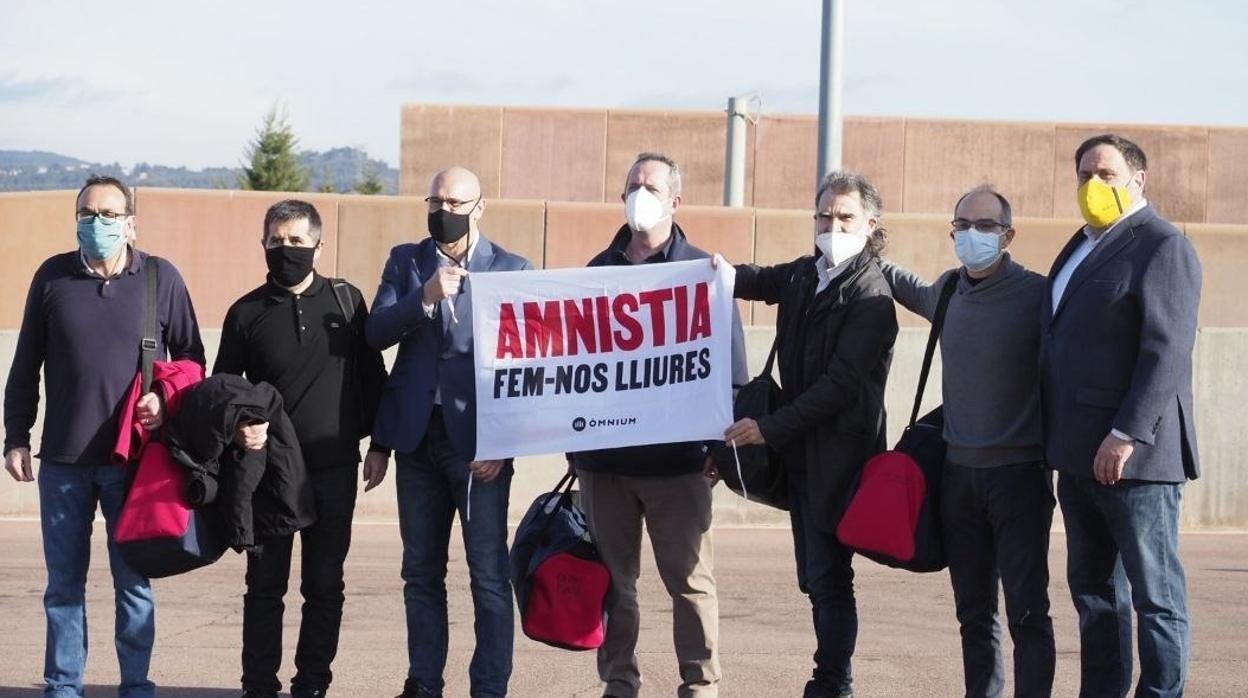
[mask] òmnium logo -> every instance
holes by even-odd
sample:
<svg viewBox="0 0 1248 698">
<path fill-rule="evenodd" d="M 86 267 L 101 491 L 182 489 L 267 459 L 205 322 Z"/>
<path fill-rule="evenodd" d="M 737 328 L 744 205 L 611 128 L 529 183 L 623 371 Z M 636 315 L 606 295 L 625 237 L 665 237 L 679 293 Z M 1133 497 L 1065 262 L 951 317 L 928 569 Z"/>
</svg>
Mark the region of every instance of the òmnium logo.
<svg viewBox="0 0 1248 698">
<path fill-rule="evenodd" d="M 572 423 L 572 427 L 575 431 L 580 432 L 588 428 L 623 426 L 631 426 L 637 424 L 637 417 L 592 418 L 587 420 L 583 417 L 576 417 Z"/>
</svg>

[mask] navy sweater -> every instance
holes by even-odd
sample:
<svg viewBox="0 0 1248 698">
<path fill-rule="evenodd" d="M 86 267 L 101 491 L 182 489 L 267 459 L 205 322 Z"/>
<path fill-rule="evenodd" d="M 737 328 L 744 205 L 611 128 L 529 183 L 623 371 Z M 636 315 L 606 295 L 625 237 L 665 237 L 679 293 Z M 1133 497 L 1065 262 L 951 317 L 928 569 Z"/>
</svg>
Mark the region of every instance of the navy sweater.
<svg viewBox="0 0 1248 698">
<path fill-rule="evenodd" d="M 107 280 L 89 273 L 78 250 L 46 259 L 35 274 L 27 298 L 20 334 L 4 394 L 5 451 L 15 447 L 29 447 L 39 404 L 39 376 L 42 367 L 47 398 L 40 458 L 46 461 L 75 464 L 106 464 L 116 441 L 120 405 L 139 368 L 145 306 L 144 253 L 136 250 L 121 275 Z M 159 280 L 157 298 L 157 358 L 187 359 L 205 364 L 205 354 L 192 304 L 181 276 L 173 265 L 158 257 Z"/>
</svg>

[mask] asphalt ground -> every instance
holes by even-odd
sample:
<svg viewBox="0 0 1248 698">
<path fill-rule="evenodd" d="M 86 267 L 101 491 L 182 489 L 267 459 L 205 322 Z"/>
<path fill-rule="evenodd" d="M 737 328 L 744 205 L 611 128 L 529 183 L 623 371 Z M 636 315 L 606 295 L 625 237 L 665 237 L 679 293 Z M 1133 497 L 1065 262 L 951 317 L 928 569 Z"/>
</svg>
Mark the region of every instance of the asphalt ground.
<svg viewBox="0 0 1248 698">
<path fill-rule="evenodd" d="M 715 567 L 720 599 L 721 697 L 798 696 L 810 670 L 814 645 L 808 601 L 796 589 L 790 532 L 781 528 L 720 528 L 715 531 Z M 860 627 L 854 667 L 858 696 L 959 696 L 962 686 L 959 639 L 947 573 L 920 575 L 890 570 L 858 557 L 855 562 Z M 218 564 L 180 577 L 156 581 L 158 634 L 152 673 L 163 697 L 214 698 L 238 695 L 244 557 L 229 552 Z M 399 569 L 401 547 L 396 524 L 357 524 L 347 568 L 347 604 L 331 695 L 357 697 L 393 696 L 400 691 L 406 671 L 406 641 Z M 1248 696 L 1248 534 L 1183 534 L 1181 547 L 1189 579 L 1193 640 L 1188 696 Z M 45 580 L 38 522 L 11 520 L 0 522 L 0 696 L 29 698 L 40 694 L 45 628 L 41 600 Z M 600 695 L 593 654 L 557 650 L 527 639 L 517 632 L 511 695 L 518 697 L 595 697 Z M 638 651 L 645 681 L 642 696 L 674 696 L 678 680 L 671 640 L 671 606 L 646 549 L 641 582 L 642 628 Z M 118 672 L 112 642 L 112 594 L 102 524 L 97 524 L 88 588 L 89 653 L 87 679 L 89 696 L 114 696 Z M 468 696 L 467 668 L 473 648 L 472 611 L 466 568 L 457 535 L 453 537 L 449 575 L 451 634 L 446 693 L 447 698 Z M 1054 696 L 1077 696 L 1078 670 L 1077 622 L 1064 580 L 1065 536 L 1053 534 L 1050 591 L 1059 652 Z M 292 675 L 299 606 L 296 580 L 287 597 L 283 683 Z"/>
</svg>

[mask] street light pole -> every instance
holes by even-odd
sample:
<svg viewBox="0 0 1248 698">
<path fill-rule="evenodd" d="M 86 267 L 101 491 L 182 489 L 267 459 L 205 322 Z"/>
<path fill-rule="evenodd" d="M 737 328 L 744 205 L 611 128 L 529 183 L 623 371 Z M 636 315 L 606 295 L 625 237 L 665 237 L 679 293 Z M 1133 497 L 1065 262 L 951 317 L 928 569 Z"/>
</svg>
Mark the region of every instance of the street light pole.
<svg viewBox="0 0 1248 698">
<path fill-rule="evenodd" d="M 821 50 L 821 71 L 819 105 L 817 185 L 828 173 L 840 168 L 842 164 L 844 70 L 844 0 L 823 0 L 823 12 Z"/>
<path fill-rule="evenodd" d="M 730 97 L 728 101 L 727 114 L 728 119 L 727 133 L 724 190 L 723 205 L 731 207 L 742 207 L 744 203 L 744 194 L 746 163 L 747 121 L 748 116 L 747 107 L 749 97 Z"/>
</svg>

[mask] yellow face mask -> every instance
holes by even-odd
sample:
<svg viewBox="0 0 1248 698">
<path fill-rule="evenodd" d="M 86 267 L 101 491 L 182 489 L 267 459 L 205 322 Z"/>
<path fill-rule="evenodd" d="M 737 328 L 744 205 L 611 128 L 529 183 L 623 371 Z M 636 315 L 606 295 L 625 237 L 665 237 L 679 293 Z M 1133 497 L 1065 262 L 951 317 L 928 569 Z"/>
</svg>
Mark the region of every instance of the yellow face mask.
<svg viewBox="0 0 1248 698">
<path fill-rule="evenodd" d="M 1133 202 L 1127 188 L 1122 186 L 1111 186 L 1099 179 L 1092 178 L 1082 185 L 1077 192 L 1078 205 L 1085 221 L 1094 228 L 1103 229 L 1108 227 L 1130 209 Z"/>
</svg>

